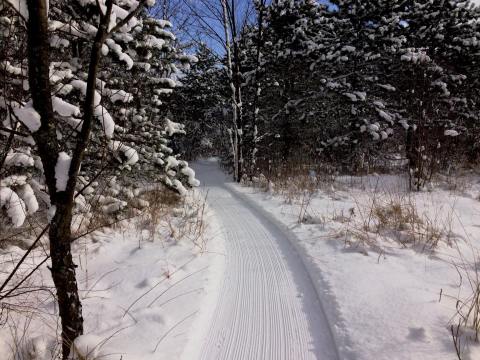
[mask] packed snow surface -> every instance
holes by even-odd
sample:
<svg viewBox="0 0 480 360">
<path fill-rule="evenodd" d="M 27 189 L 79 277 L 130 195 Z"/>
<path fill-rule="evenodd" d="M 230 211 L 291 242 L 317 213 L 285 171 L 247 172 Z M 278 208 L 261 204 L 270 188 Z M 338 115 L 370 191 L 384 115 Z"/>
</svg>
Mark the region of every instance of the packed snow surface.
<svg viewBox="0 0 480 360">
<path fill-rule="evenodd" d="M 457 300 L 470 295 L 466 277 L 461 282 L 458 276 L 472 269 L 468 262 L 479 245 L 480 181 L 475 176 L 464 190 L 453 191 L 435 187 L 428 191 L 412 193 L 407 191 L 405 177 L 389 175 L 358 177 L 338 176 L 330 185 L 316 188 L 306 208 L 296 200 L 286 201 L 272 181 L 265 182 L 264 190 L 232 184 L 223 174 L 214 159 L 199 161 L 192 166 L 204 187 L 194 191 L 200 199 L 207 199 L 207 207 L 205 244 L 177 238 L 183 229 L 181 219 L 196 220 L 179 208 L 172 209 L 170 217 L 160 216 L 158 229 L 153 230 L 142 222 L 126 222 L 115 228 L 96 232 L 74 243 L 73 249 L 85 321 L 85 335 L 75 341 L 76 351 L 82 356 L 89 352 L 102 359 L 241 360 L 297 360 L 310 359 L 373 360 L 452 360 L 456 357 L 449 328 L 456 313 Z M 433 251 L 397 242 L 385 232 L 372 243 L 356 242 L 349 232 L 362 222 L 362 209 L 367 209 L 373 200 L 380 204 L 404 198 L 415 204 L 419 216 L 448 232 L 451 242 L 441 242 Z M 46 292 L 31 297 L 27 294 L 19 300 L 36 309 L 31 318 L 12 312 L 6 324 L 0 328 L 0 359 L 10 359 L 13 329 L 27 329 L 20 347 L 36 359 L 50 359 L 55 345 L 55 331 L 58 319 L 55 299 Z M 38 208 L 25 177 L 2 179 L 0 199 L 13 223 L 20 224 L 26 212 Z M 15 246 L 0 249 L 1 274 L 7 274 L 25 251 Z M 46 262 L 26 285 L 53 286 Z M 42 245 L 32 253 L 20 270 L 24 274 L 46 257 Z M 465 351 L 465 359 L 479 359 L 480 347 L 473 342 Z"/>
<path fill-rule="evenodd" d="M 313 284 L 300 258 L 283 232 L 265 217 L 244 201 L 225 185 L 225 178 L 215 161 L 202 161 L 194 165 L 198 177 L 208 190 L 208 200 L 225 232 L 226 259 L 224 277 L 217 304 L 206 333 L 199 357 L 192 356 L 187 359 L 222 360 L 227 359 L 231 360 L 258 359 L 267 360 L 338 359 L 334 340 L 327 320 Z"/>
<path fill-rule="evenodd" d="M 267 191 L 232 184 L 232 189 L 242 194 L 242 198 L 283 229 L 298 249 L 318 290 L 327 317 L 331 325 L 341 360 L 357 360 L 387 359 L 396 360 L 451 360 L 456 358 L 450 327 L 455 324 L 457 300 L 463 301 L 471 295 L 471 286 L 475 286 L 475 271 L 471 272 L 469 280 L 465 273 L 474 266 L 471 262 L 480 247 L 480 181 L 474 176 L 463 191 L 444 190 L 440 184 L 428 191 L 408 192 L 408 178 L 395 175 L 374 175 L 362 177 L 338 176 L 332 184 L 316 190 L 309 201 L 287 200 L 284 196 Z M 424 224 L 444 233 L 451 241 L 441 240 L 435 249 L 423 248 L 421 244 L 402 244 L 394 240 L 392 230 L 379 234 L 369 233 L 371 245 L 353 237 L 355 233 L 366 236 L 362 229 L 371 216 L 371 204 L 393 204 L 402 200 L 414 205 Z M 480 345 L 462 338 L 463 359 L 473 360 L 480 359 Z M 299 215 L 303 211 L 301 222 Z"/>
<path fill-rule="evenodd" d="M 187 348 L 194 348 L 204 329 L 201 325 L 210 318 L 209 310 L 214 308 L 217 289 L 222 278 L 224 253 L 222 233 L 213 214 L 207 209 L 205 213 L 205 232 L 201 242 L 195 242 L 189 238 L 181 238 L 181 224 L 188 220 L 196 221 L 195 207 L 180 205 L 168 213 L 163 214 L 156 229 L 142 226 L 142 221 L 123 221 L 114 229 L 106 228 L 74 242 L 73 253 L 77 266 L 76 273 L 83 307 L 84 335 L 75 340 L 75 351 L 82 359 L 123 360 L 137 360 L 180 359 Z M 32 297 L 28 292 L 16 300 L 32 309 L 26 315 L 22 312 L 11 312 L 0 328 L 0 359 L 5 360 L 21 359 L 50 360 L 58 347 L 55 341 L 56 331 L 58 337 L 58 309 L 54 296 L 49 291 L 36 293 Z M 13 245 L 0 249 L 0 284 L 25 251 Z M 48 261 L 23 286 L 53 288 Z M 46 237 L 42 246 L 34 250 L 19 270 L 19 274 L 26 274 L 37 264 L 45 258 Z M 22 201 L 7 188 L 1 187 L 0 199 L 10 201 Z M 191 192 L 187 201 L 200 204 L 205 197 L 200 193 L 196 199 Z M 15 334 L 17 327 L 22 329 L 22 339 L 18 341 Z M 23 207 L 19 204 L 9 209 L 21 211 Z M 13 356 L 12 349 L 18 350 L 21 357 Z"/>
</svg>

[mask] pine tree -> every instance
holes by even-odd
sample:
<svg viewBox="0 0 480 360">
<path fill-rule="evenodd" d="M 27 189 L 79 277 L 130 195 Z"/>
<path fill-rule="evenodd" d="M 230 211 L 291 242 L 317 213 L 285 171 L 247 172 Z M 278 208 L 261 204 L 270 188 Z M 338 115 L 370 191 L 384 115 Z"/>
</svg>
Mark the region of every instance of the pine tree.
<svg viewBox="0 0 480 360">
<path fill-rule="evenodd" d="M 177 145 L 188 159 L 195 159 L 196 157 L 214 155 L 213 151 L 221 146 L 220 142 L 223 135 L 222 112 L 227 106 L 228 100 L 225 95 L 229 92 L 225 85 L 227 83 L 225 73 L 219 66 L 219 60 L 205 44 L 200 44 L 196 54 L 198 61 L 190 70 L 185 71 L 183 76 L 179 79 L 179 85 L 167 103 L 168 109 L 185 125 L 185 129 L 189 135 L 179 139 Z"/>
<path fill-rule="evenodd" d="M 476 109 L 478 94 L 478 73 L 475 69 L 478 55 L 478 9 L 463 1 L 425 1 L 415 2 L 374 0 L 366 1 L 349 0 L 337 1 L 335 11 L 314 1 L 297 0 L 293 1 L 274 1 L 267 9 L 265 21 L 264 47 L 260 64 L 261 78 L 252 82 L 255 59 L 255 28 L 248 28 L 242 35 L 242 70 L 244 74 L 244 107 L 247 125 L 253 111 L 263 114 L 259 132 L 263 134 L 259 146 L 266 150 L 261 160 L 263 168 L 278 168 L 287 162 L 315 162 L 320 158 L 338 164 L 344 164 L 354 170 L 365 170 L 403 154 L 407 157 L 413 186 L 420 188 L 436 170 L 447 167 L 453 153 L 451 144 L 455 143 L 463 149 L 478 146 L 478 121 Z M 262 87 L 257 110 L 248 107 L 255 102 L 256 86 Z M 442 154 L 443 164 L 437 161 L 434 154 Z"/>
<path fill-rule="evenodd" d="M 183 126 L 166 118 L 166 110 L 161 107 L 160 97 L 171 92 L 180 67 L 188 68 L 195 58 L 179 52 L 174 45 L 175 37 L 167 30 L 169 22 L 149 18 L 143 7 L 154 3 L 150 0 L 134 1 L 113 1 L 77 0 L 69 2 L 51 0 L 48 7 L 45 1 L 29 2 L 26 9 L 24 2 L 2 3 L 0 7 L 2 54 L 0 72 L 5 79 L 5 85 L 0 91 L 1 138 L 6 140 L 1 159 L 0 205 L 11 225 L 19 227 L 38 209 L 45 210 L 49 224 L 42 233 L 49 231 L 52 276 L 56 287 L 62 325 L 63 357 L 68 358 L 71 343 L 83 330 L 83 321 L 71 251 L 72 231 L 77 231 L 91 219 L 95 210 L 113 214 L 125 207 L 128 200 L 141 193 L 141 188 L 132 188 L 132 178 L 147 174 L 146 180 L 154 183 L 158 178 L 155 166 L 161 166 L 162 181 L 180 193 L 185 193 L 186 187 L 198 185 L 195 175 L 186 162 L 179 160 L 169 145 L 169 139 L 175 134 L 184 133 Z M 100 189 L 98 180 L 108 172 L 110 176 Z M 0 293 L 8 284 L 8 279 L 2 286 Z"/>
</svg>

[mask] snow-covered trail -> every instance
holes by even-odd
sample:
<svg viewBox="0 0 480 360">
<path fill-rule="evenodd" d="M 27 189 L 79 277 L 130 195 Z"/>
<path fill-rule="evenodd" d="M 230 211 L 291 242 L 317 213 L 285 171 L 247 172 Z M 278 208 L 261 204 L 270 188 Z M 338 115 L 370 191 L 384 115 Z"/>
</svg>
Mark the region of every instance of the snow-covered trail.
<svg viewBox="0 0 480 360">
<path fill-rule="evenodd" d="M 199 358 L 203 360 L 266 360 L 337 359 L 338 357 L 331 331 L 314 287 L 303 263 L 285 235 L 273 224 L 226 186 L 226 181 L 216 162 L 205 160 L 197 163 L 195 167 L 199 178 L 208 191 L 208 202 L 221 223 L 226 241 L 225 274 L 211 321 L 207 328 L 200 351 Z"/>
</svg>

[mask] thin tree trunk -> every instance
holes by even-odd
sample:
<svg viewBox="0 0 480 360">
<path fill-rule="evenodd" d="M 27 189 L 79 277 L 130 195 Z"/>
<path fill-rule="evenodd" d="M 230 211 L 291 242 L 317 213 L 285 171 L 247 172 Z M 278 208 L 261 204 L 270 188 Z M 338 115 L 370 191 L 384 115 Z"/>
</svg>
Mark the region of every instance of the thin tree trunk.
<svg viewBox="0 0 480 360">
<path fill-rule="evenodd" d="M 242 84 L 242 80 L 240 66 L 240 57 L 238 39 L 238 32 L 236 18 L 235 0 L 232 0 L 229 8 L 231 33 L 232 34 L 233 56 L 233 82 L 235 89 L 235 105 L 237 109 L 237 122 L 238 142 L 237 151 L 238 169 L 237 182 L 240 182 L 243 176 L 244 170 L 243 147 L 244 149 L 244 135 L 243 131 L 244 124 L 243 111 L 242 90 L 241 86 Z"/>
<path fill-rule="evenodd" d="M 240 164 L 239 153 L 239 139 L 238 116 L 237 96 L 236 92 L 236 88 L 233 77 L 233 69 L 232 58 L 228 17 L 228 12 L 227 7 L 226 0 L 221 0 L 222 9 L 223 15 L 223 24 L 224 30 L 226 51 L 227 63 L 227 74 L 229 79 L 231 92 L 232 112 L 233 117 L 232 121 L 233 125 L 233 145 L 234 149 L 233 153 L 234 169 L 234 181 L 240 181 L 240 169 L 239 162 Z"/>
<path fill-rule="evenodd" d="M 265 3 L 263 0 L 258 4 L 258 20 L 257 25 L 258 29 L 257 38 L 257 46 L 254 82 L 255 82 L 254 109 L 252 124 L 253 131 L 252 136 L 252 146 L 250 164 L 250 177 L 254 177 L 256 170 L 257 155 L 258 149 L 257 150 L 258 137 L 258 126 L 259 104 L 259 100 L 261 92 L 261 88 L 259 78 L 260 71 L 261 65 L 260 66 L 262 48 L 263 46 L 263 19 Z"/>
<path fill-rule="evenodd" d="M 56 290 L 60 316 L 62 323 L 62 352 L 64 360 L 68 357 L 71 343 L 75 338 L 83 333 L 83 322 L 82 311 L 75 274 L 75 265 L 72 258 L 70 241 L 71 237 L 70 225 L 72 217 L 73 195 L 65 192 L 57 192 L 56 186 L 55 169 L 59 151 L 59 147 L 56 136 L 49 78 L 49 64 L 50 66 L 47 8 L 46 0 L 28 0 L 29 19 L 28 24 L 28 48 L 29 82 L 34 109 L 41 115 L 41 127 L 33 136 L 38 147 L 44 170 L 47 186 L 49 191 L 51 204 L 56 207 L 56 213 L 51 222 L 49 231 L 50 251 L 52 264 L 51 271 Z"/>
<path fill-rule="evenodd" d="M 241 79 L 239 67 L 238 62 L 239 62 L 237 45 L 234 44 L 235 54 L 238 54 L 234 57 L 238 60 L 235 61 L 235 79 L 236 96 L 235 105 L 237 109 L 237 139 L 238 137 L 237 153 L 238 167 L 237 182 L 240 182 L 242 178 L 244 170 L 243 167 L 244 163 L 243 154 L 244 140 L 243 126 L 244 128 L 243 119 L 243 108 L 241 88 Z"/>
<path fill-rule="evenodd" d="M 95 86 L 101 54 L 101 48 L 108 34 L 107 26 L 109 21 L 113 4 L 112 0 L 107 1 L 107 9 L 106 14 L 101 14 L 99 27 L 92 48 L 88 74 L 86 96 L 84 106 L 83 124 L 73 154 L 69 170 L 69 175 L 66 191 L 57 191 L 56 187 L 55 168 L 60 147 L 57 141 L 49 78 L 49 45 L 48 22 L 46 7 L 46 0 L 28 0 L 29 19 L 28 24 L 28 47 L 29 81 L 34 109 L 41 115 L 41 126 L 39 130 L 32 134 L 36 142 L 43 165 L 46 181 L 50 196 L 51 205 L 56 207 L 55 215 L 51 221 L 49 232 L 50 250 L 52 264 L 51 271 L 56 290 L 60 316 L 62 324 L 62 356 L 64 360 L 68 358 L 73 340 L 83 333 L 83 323 L 82 310 L 75 273 L 76 266 L 73 261 L 71 250 L 71 226 L 75 189 L 79 169 L 89 142 L 94 113 L 94 106 Z"/>
<path fill-rule="evenodd" d="M 417 161 L 417 157 L 415 149 L 414 138 L 415 134 L 411 126 L 406 130 L 405 147 L 405 152 L 408 162 L 409 182 L 409 186 L 411 190 L 412 190 L 416 183 L 416 175 L 415 173 L 418 166 Z"/>
<path fill-rule="evenodd" d="M 62 351 L 63 359 L 67 359 L 69 354 L 72 342 L 79 336 L 83 334 L 83 327 L 82 306 L 79 297 L 75 271 L 76 266 L 73 261 L 71 250 L 71 236 L 72 204 L 70 200 L 65 196 L 64 200 L 56 202 L 56 214 L 51 222 L 49 233 L 50 247 L 50 253 L 52 264 L 51 270 L 52 276 L 56 289 L 60 316 L 62 323 Z"/>
</svg>

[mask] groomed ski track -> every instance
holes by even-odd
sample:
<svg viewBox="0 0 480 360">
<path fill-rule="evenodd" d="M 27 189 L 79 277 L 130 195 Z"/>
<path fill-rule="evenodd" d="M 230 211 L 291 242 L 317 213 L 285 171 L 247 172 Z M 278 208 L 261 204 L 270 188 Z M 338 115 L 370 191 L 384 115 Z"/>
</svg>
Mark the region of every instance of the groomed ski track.
<svg viewBox="0 0 480 360">
<path fill-rule="evenodd" d="M 206 325 L 204 338 L 197 359 L 206 360 L 293 360 L 314 359 L 327 360 L 339 359 L 331 331 L 314 286 L 302 261 L 287 237 L 282 231 L 246 201 L 226 183 L 225 175 L 219 170 L 217 162 L 210 160 L 203 160 L 196 163 L 195 168 L 198 176 L 208 192 L 208 205 L 212 208 L 221 224 L 225 239 L 225 271 L 215 308 L 210 319 L 210 323 Z"/>
</svg>

